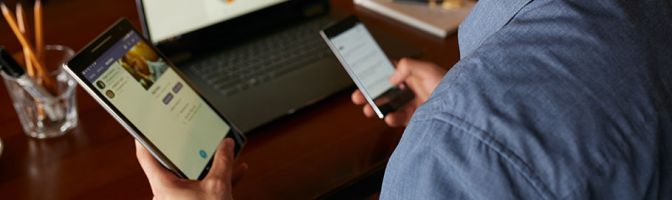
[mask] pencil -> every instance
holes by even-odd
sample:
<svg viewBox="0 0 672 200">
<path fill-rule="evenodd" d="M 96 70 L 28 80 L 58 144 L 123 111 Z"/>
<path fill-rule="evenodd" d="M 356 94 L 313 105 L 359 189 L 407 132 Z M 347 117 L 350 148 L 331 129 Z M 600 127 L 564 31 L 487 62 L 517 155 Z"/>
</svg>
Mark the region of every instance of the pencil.
<svg viewBox="0 0 672 200">
<path fill-rule="evenodd" d="M 16 16 L 19 30 L 26 38 L 30 38 L 28 31 L 25 24 L 27 22 L 26 17 L 24 13 L 24 10 L 21 3 L 17 3 L 16 8 Z M 35 77 L 35 73 L 26 48 L 21 48 L 23 49 L 23 53 L 26 71 L 29 76 L 34 77 Z"/>
<path fill-rule="evenodd" d="M 16 20 L 14 18 L 14 14 L 9 10 L 4 2 L 0 2 L 0 8 L 8 24 L 23 47 L 23 48 L 27 49 L 28 54 L 35 67 L 37 70 L 37 75 L 42 79 L 50 86 L 51 82 L 45 71 L 45 69 L 42 64 L 38 61 L 32 48 L 30 44 L 19 30 L 17 26 Z"/>
<path fill-rule="evenodd" d="M 42 13 L 42 9 L 41 0 L 36 0 L 34 4 L 33 13 L 34 11 L 35 40 L 36 44 L 35 45 L 37 56 L 40 61 L 44 60 L 45 51 L 44 49 L 45 47 L 43 37 L 43 25 L 42 20 L 43 18 Z M 46 63 L 42 63 L 43 65 Z"/>
</svg>

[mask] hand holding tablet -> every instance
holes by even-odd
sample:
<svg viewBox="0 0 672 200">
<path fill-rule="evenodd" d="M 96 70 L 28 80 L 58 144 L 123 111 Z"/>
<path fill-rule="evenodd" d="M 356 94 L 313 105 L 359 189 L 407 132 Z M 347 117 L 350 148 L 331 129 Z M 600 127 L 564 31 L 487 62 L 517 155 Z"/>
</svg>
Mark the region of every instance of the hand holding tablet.
<svg viewBox="0 0 672 200">
<path fill-rule="evenodd" d="M 194 179 L 202 179 L 206 176 L 211 165 L 217 147 L 224 138 L 234 138 L 236 154 L 242 147 L 245 138 L 193 88 L 191 83 L 162 55 L 132 27 L 128 20 L 121 20 L 113 26 L 86 47 L 68 62 L 65 70 L 73 76 L 85 90 L 119 122 L 138 141 L 164 166 L 183 178 Z"/>
<path fill-rule="evenodd" d="M 231 190 L 236 183 L 241 179 L 247 169 L 246 163 L 238 164 L 234 162 L 234 149 L 235 144 L 232 139 L 225 139 L 218 147 L 213 162 L 211 172 L 200 181 L 189 181 L 181 180 L 169 171 L 162 167 L 142 145 L 136 141 L 136 155 L 141 166 L 149 181 L 155 200 L 168 199 L 233 199 Z"/>
</svg>

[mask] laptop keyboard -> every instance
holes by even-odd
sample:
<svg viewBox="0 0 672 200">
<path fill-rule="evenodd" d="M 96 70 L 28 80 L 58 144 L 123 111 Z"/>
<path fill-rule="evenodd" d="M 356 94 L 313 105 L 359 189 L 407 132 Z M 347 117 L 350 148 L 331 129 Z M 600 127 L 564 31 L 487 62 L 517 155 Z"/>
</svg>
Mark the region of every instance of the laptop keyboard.
<svg viewBox="0 0 672 200">
<path fill-rule="evenodd" d="M 313 20 L 247 44 L 217 54 L 191 65 L 186 68 L 210 85 L 224 96 L 229 96 L 268 81 L 332 54 L 319 35 L 320 30 L 327 26 L 330 21 L 326 18 Z"/>
</svg>

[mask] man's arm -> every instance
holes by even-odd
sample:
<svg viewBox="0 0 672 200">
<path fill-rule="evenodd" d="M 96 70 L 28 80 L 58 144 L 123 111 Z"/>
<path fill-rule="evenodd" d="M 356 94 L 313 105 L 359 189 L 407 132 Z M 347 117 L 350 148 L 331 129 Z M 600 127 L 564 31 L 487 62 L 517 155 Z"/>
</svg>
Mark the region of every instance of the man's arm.
<svg viewBox="0 0 672 200">
<path fill-rule="evenodd" d="M 407 128 L 400 143 L 397 147 L 387 166 L 380 199 L 549 199 L 550 197 L 545 188 L 528 167 L 505 147 L 488 137 L 486 133 L 448 114 L 441 114 L 430 110 L 438 110 L 435 103 L 429 102 L 416 112 L 413 120 Z"/>
<path fill-rule="evenodd" d="M 652 40 L 637 26 L 646 27 L 642 22 L 653 19 L 624 12 L 633 10 L 617 1 L 534 1 L 520 11 L 506 26 L 483 41 L 481 45 L 452 68 L 426 103 L 417 110 L 388 165 L 381 197 L 393 199 L 452 198 L 496 199 L 646 199 L 669 193 L 669 176 L 661 171 L 659 154 L 665 151 L 664 141 L 669 132 L 669 98 L 663 86 L 669 78 L 669 61 L 669 57 L 662 54 L 652 44 L 666 44 L 667 40 Z"/>
</svg>

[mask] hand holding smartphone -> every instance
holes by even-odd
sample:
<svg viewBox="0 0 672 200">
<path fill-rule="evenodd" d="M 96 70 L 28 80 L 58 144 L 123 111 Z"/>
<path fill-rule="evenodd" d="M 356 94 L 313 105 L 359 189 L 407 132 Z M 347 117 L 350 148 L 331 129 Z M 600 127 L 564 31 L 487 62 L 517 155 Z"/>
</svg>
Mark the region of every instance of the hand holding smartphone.
<svg viewBox="0 0 672 200">
<path fill-rule="evenodd" d="M 394 67 L 387 57 L 363 24 L 355 16 L 351 16 L 335 24 L 320 32 L 321 35 L 360 90 L 379 118 L 383 119 L 385 115 L 400 108 L 409 102 L 414 98 L 414 93 L 402 85 L 395 86 L 388 81 L 395 71 Z"/>
</svg>

